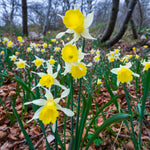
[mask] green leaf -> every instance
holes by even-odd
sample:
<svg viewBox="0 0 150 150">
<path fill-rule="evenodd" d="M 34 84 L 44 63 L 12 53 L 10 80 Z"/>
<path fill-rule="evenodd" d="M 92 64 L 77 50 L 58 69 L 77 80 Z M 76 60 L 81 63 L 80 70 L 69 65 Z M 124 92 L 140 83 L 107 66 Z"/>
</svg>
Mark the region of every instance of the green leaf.
<svg viewBox="0 0 150 150">
<path fill-rule="evenodd" d="M 85 150 L 89 150 L 88 149 L 91 144 L 99 134 L 99 133 L 105 129 L 105 128 L 114 123 L 117 122 L 129 119 L 130 115 L 129 114 L 122 113 L 114 115 L 106 120 L 95 132 L 88 143 Z"/>
</svg>

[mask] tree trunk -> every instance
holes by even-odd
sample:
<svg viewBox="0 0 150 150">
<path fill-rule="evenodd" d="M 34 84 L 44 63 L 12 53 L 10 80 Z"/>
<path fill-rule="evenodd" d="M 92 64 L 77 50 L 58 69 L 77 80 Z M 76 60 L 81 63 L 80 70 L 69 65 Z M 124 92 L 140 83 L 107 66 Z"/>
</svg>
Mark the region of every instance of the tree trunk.
<svg viewBox="0 0 150 150">
<path fill-rule="evenodd" d="M 29 36 L 28 35 L 28 31 L 27 18 L 27 0 L 22 0 L 22 21 L 23 25 L 21 26 L 23 26 L 23 30 L 22 31 L 23 35 Z"/>
<path fill-rule="evenodd" d="M 119 30 L 115 36 L 113 38 L 108 41 L 107 41 L 105 45 L 108 46 L 112 46 L 120 40 L 124 34 L 126 30 L 131 17 L 132 13 L 137 2 L 137 0 L 130 0 L 127 12 L 123 21 Z"/>
<path fill-rule="evenodd" d="M 47 14 L 46 15 L 44 24 L 43 29 L 43 35 L 46 35 L 47 24 L 48 22 L 48 17 L 50 12 L 51 4 L 51 0 L 48 0 L 48 7 Z"/>
<path fill-rule="evenodd" d="M 111 14 L 109 20 L 109 21 L 105 30 L 102 36 L 102 37 L 99 38 L 100 43 L 101 42 L 104 42 L 110 38 L 111 34 L 112 34 L 115 27 L 116 22 L 119 8 L 119 0 L 113 0 L 112 3 L 112 7 Z"/>
<path fill-rule="evenodd" d="M 138 39 L 138 33 L 137 32 L 135 23 L 131 15 L 130 24 L 131 22 L 131 27 L 133 35 L 133 37 L 134 39 Z M 125 0 L 126 4 L 126 5 L 128 8 L 129 0 Z"/>
</svg>

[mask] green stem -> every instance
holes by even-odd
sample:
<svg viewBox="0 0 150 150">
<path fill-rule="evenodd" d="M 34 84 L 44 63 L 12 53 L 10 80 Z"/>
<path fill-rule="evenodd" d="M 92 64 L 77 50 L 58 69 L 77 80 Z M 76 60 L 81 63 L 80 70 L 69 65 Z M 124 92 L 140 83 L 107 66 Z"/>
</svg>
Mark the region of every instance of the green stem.
<svg viewBox="0 0 150 150">
<path fill-rule="evenodd" d="M 134 145 L 135 150 L 138 150 L 138 147 L 136 138 L 134 128 L 133 121 L 133 117 L 130 103 L 129 98 L 127 92 L 128 94 L 126 87 L 125 88 L 125 84 L 124 82 L 123 87 L 125 92 L 126 100 L 128 108 L 129 114 L 131 115 L 130 122 L 132 131 L 132 135 L 130 136 L 132 136 L 132 140 Z"/>
<path fill-rule="evenodd" d="M 81 95 L 81 91 L 82 79 L 80 79 L 79 82 L 79 88 L 78 101 L 77 113 L 76 120 L 76 128 L 75 133 L 76 131 L 75 136 L 75 150 L 76 148 L 77 142 L 81 142 L 79 141 L 78 141 L 77 137 L 78 139 L 78 127 L 79 121 L 80 107 L 80 101 L 81 97 L 80 99 Z"/>
<path fill-rule="evenodd" d="M 140 119 L 140 125 L 139 140 L 139 150 L 141 147 L 141 138 L 142 130 L 143 120 L 144 114 L 145 106 L 147 95 L 149 90 L 147 89 L 149 89 L 150 75 L 150 68 L 147 73 L 147 77 L 145 83 L 143 95 L 142 104 L 141 112 Z"/>
<path fill-rule="evenodd" d="M 73 78 L 70 73 L 70 89 L 71 103 L 71 109 L 73 112 Z M 73 137 L 73 127 L 74 129 L 73 124 L 73 117 L 71 117 L 71 134 Z"/>
</svg>

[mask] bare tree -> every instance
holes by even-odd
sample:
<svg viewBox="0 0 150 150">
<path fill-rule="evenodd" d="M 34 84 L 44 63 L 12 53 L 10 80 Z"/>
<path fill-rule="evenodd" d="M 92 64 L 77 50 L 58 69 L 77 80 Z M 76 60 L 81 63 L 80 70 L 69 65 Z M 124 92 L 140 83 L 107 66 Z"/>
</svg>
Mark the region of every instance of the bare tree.
<svg viewBox="0 0 150 150">
<path fill-rule="evenodd" d="M 48 0 L 48 6 L 47 13 L 45 19 L 43 30 L 43 35 L 46 35 L 46 32 L 48 20 L 49 15 L 51 6 L 51 0 Z"/>
<path fill-rule="evenodd" d="M 22 0 L 22 24 L 23 30 L 22 31 L 23 35 L 29 36 L 28 35 L 28 31 L 27 18 L 27 0 Z"/>
<path fill-rule="evenodd" d="M 137 2 L 137 0 L 130 0 L 127 12 L 123 21 L 119 30 L 115 36 L 113 38 L 106 42 L 106 46 L 111 46 L 118 42 L 122 37 L 124 34 L 126 30 L 131 17 L 132 13 Z"/>
<path fill-rule="evenodd" d="M 102 36 L 103 37 L 100 37 L 99 41 L 102 42 L 104 42 L 109 39 L 112 34 L 115 27 L 116 22 L 117 18 L 117 16 L 119 8 L 119 0 L 113 0 L 112 3 L 112 7 L 111 14 L 109 20 L 109 21 L 105 30 Z"/>
</svg>

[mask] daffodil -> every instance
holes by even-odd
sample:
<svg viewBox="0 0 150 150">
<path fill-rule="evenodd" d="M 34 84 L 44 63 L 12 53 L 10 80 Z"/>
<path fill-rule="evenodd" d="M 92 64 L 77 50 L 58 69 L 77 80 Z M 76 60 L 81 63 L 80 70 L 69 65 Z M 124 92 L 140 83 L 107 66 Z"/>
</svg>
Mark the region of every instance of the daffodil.
<svg viewBox="0 0 150 150">
<path fill-rule="evenodd" d="M 16 61 L 17 57 L 14 55 L 8 57 L 12 60 L 10 61 Z"/>
<path fill-rule="evenodd" d="M 23 69 L 24 67 L 24 70 L 27 65 L 29 68 L 29 64 L 28 66 L 25 60 L 19 59 L 19 61 L 15 62 L 15 63 L 17 67 L 17 69 Z"/>
<path fill-rule="evenodd" d="M 147 61 L 144 61 L 141 63 L 144 67 L 143 71 L 148 71 L 150 68 L 150 61 L 146 62 Z"/>
<path fill-rule="evenodd" d="M 92 54 L 96 53 L 95 52 L 95 50 L 93 49 L 89 52 Z"/>
<path fill-rule="evenodd" d="M 45 48 L 47 48 L 47 43 L 44 43 L 42 46 Z"/>
<path fill-rule="evenodd" d="M 115 60 L 116 59 L 112 56 L 109 56 L 108 58 L 109 62 L 114 62 Z"/>
<path fill-rule="evenodd" d="M 4 55 L 5 53 L 5 51 L 1 51 L 1 55 Z"/>
<path fill-rule="evenodd" d="M 41 53 L 44 53 L 45 51 L 45 49 L 41 49 Z"/>
<path fill-rule="evenodd" d="M 132 65 L 130 62 L 128 63 L 124 66 L 120 65 L 120 67 L 118 68 L 113 68 L 111 71 L 112 73 L 117 75 L 117 83 L 118 87 L 120 82 L 123 83 L 130 83 L 133 79 L 133 75 L 137 77 L 139 77 L 139 75 L 131 71 L 130 69 Z"/>
<path fill-rule="evenodd" d="M 46 62 L 47 66 L 47 73 L 41 72 L 35 73 L 37 72 L 31 72 L 37 74 L 40 78 L 39 83 L 33 88 L 32 89 L 32 90 L 36 88 L 37 87 L 42 87 L 40 86 L 45 87 L 46 87 L 50 89 L 52 85 L 56 85 L 62 88 L 62 89 L 66 89 L 66 87 L 65 87 L 59 83 L 59 82 L 56 78 L 60 69 L 60 65 L 58 65 L 57 70 L 54 74 L 53 71 L 52 65 L 49 64 L 49 62 Z"/>
<path fill-rule="evenodd" d="M 53 56 L 51 56 L 49 61 L 50 65 L 54 65 L 55 63 L 55 59 L 54 61 Z"/>
<path fill-rule="evenodd" d="M 74 114 L 74 112 L 69 109 L 61 107 L 62 106 L 58 104 L 62 98 L 66 97 L 66 95 L 67 97 L 70 91 L 69 89 L 64 90 L 61 95 L 61 97 L 53 99 L 55 98 L 53 96 L 49 89 L 44 88 L 46 92 L 45 93 L 46 100 L 44 99 L 37 99 L 30 102 L 25 103 L 24 105 L 26 105 L 31 104 L 31 103 L 36 105 L 41 106 L 34 114 L 34 115 L 28 122 L 32 121 L 33 119 L 37 119 L 41 120 L 44 124 L 55 123 L 59 114 L 58 110 L 63 111 L 67 116 L 72 117 Z"/>
<path fill-rule="evenodd" d="M 34 63 L 37 68 L 38 69 L 45 61 L 42 59 L 36 56 L 34 57 L 37 58 L 33 61 L 31 62 Z"/>
<path fill-rule="evenodd" d="M 27 47 L 27 51 L 30 52 L 32 49 L 29 47 Z"/>
<path fill-rule="evenodd" d="M 135 55 L 135 58 L 138 59 L 141 57 L 139 55 Z"/>
<path fill-rule="evenodd" d="M 102 83 L 101 79 L 98 79 L 97 81 L 97 85 L 103 84 Z"/>
<path fill-rule="evenodd" d="M 63 23 L 65 24 L 66 28 L 68 28 L 65 32 L 61 32 L 58 34 L 57 34 L 56 38 L 61 38 L 65 33 L 69 33 L 74 34 L 74 38 L 68 43 L 71 43 L 76 42 L 80 37 L 81 36 L 87 39 L 96 39 L 92 37 L 89 33 L 89 29 L 88 29 L 91 25 L 93 21 L 94 13 L 94 12 L 91 13 L 87 15 L 86 19 L 79 9 L 71 9 L 67 11 L 66 10 L 65 16 L 58 15 L 63 19 Z"/>
<path fill-rule="evenodd" d="M 100 57 L 101 56 L 97 55 L 94 57 L 94 60 L 97 64 L 100 60 Z"/>
<path fill-rule="evenodd" d="M 145 45 L 142 47 L 147 48 L 148 48 L 148 45 Z"/>
<path fill-rule="evenodd" d="M 19 55 L 19 54 L 18 50 L 16 53 L 15 51 L 15 55 Z"/>
</svg>

